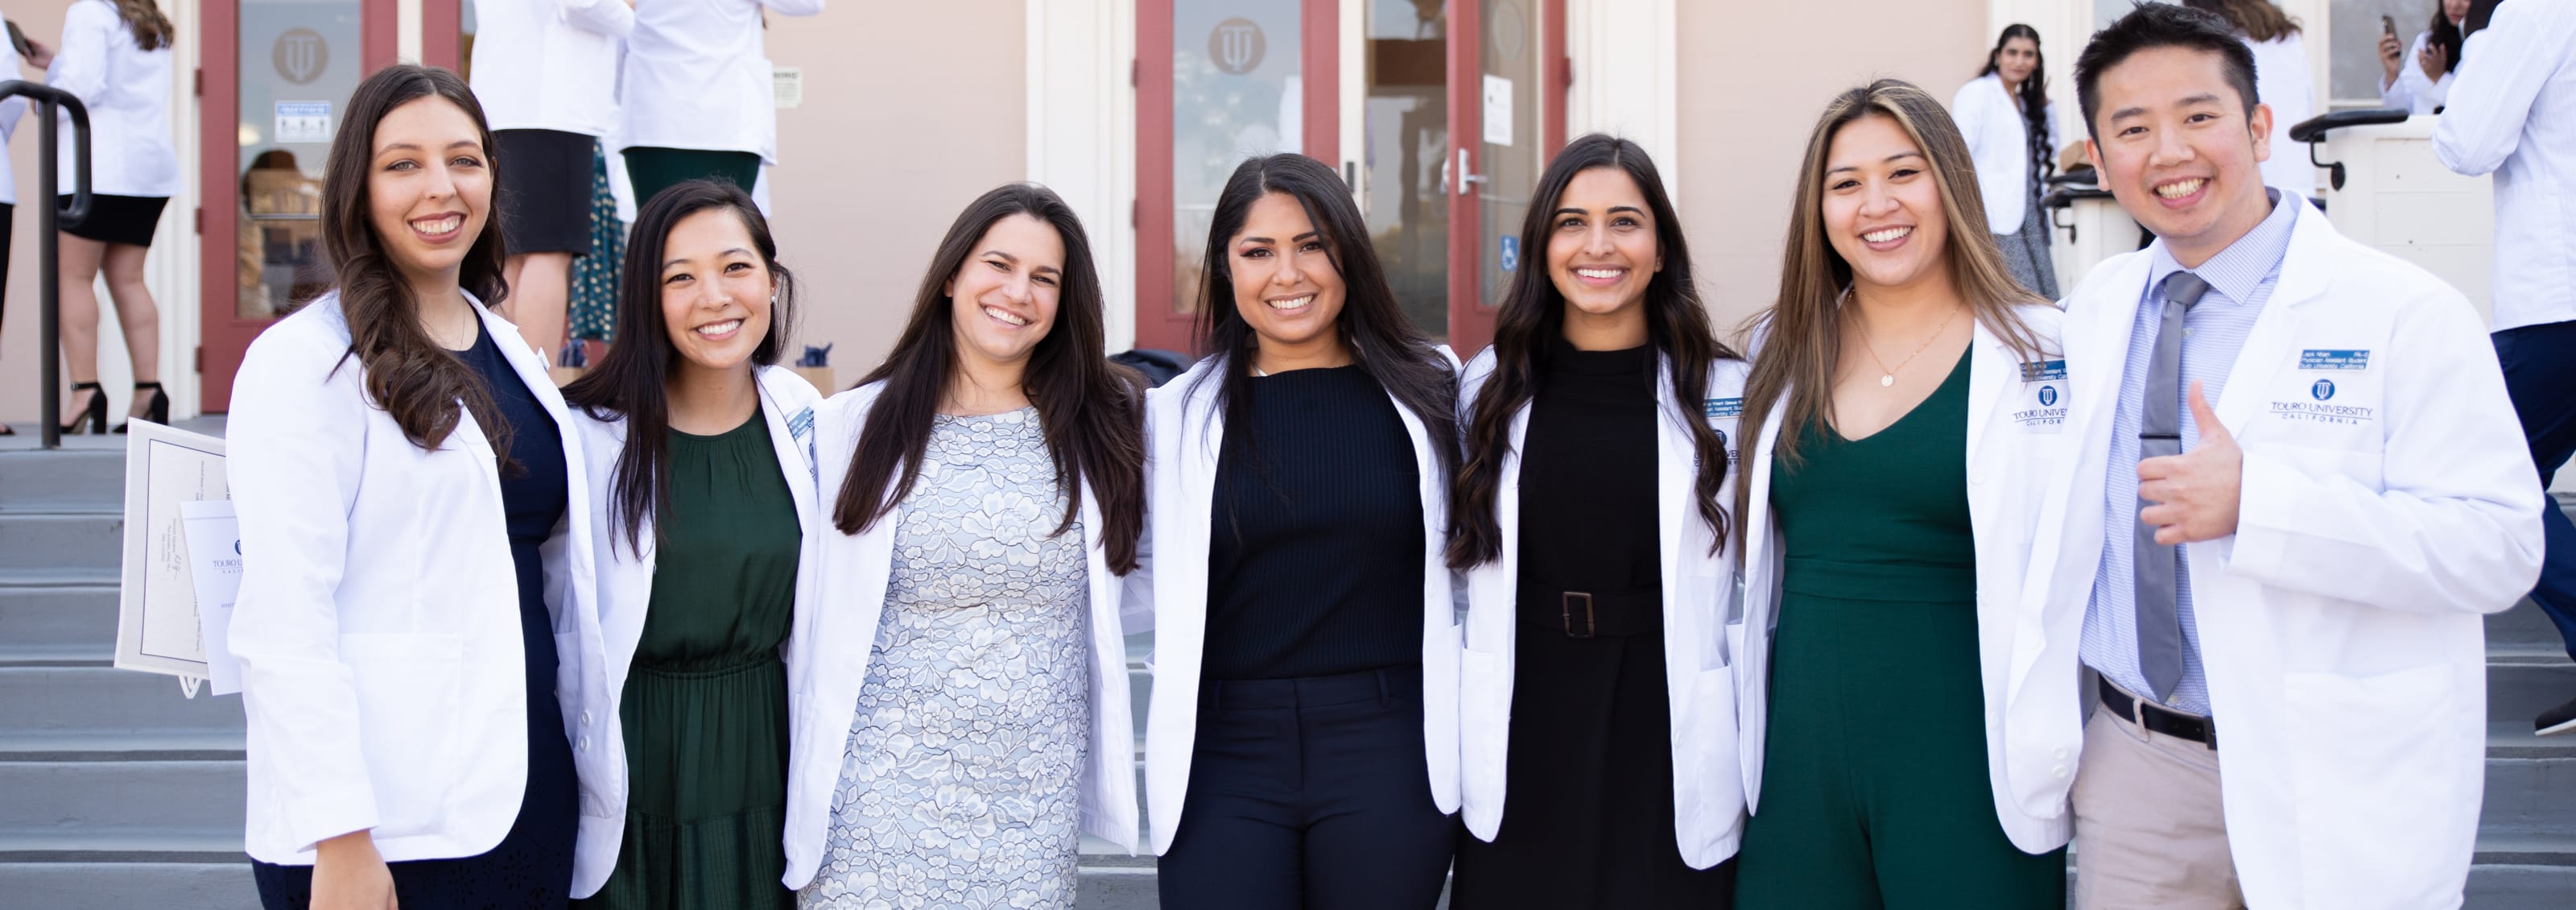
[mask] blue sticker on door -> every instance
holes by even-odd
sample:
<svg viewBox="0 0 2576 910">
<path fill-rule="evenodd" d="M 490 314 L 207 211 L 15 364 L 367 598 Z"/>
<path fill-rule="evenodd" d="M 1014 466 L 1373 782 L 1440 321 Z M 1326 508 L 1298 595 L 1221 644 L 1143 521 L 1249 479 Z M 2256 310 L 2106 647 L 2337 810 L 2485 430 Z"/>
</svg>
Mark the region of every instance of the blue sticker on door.
<svg viewBox="0 0 2576 910">
<path fill-rule="evenodd" d="M 1520 256 L 1520 238 L 1516 236 L 1506 235 L 1500 237 L 1499 258 L 1499 266 L 1502 271 L 1509 272 L 1516 271 Z"/>
</svg>

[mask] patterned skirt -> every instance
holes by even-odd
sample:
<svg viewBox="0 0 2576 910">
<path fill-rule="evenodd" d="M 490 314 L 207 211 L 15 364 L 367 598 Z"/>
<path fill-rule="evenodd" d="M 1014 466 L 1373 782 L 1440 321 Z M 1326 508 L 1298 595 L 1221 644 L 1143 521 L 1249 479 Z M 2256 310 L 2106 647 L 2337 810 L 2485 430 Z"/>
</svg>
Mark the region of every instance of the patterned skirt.
<svg viewBox="0 0 2576 910">
<path fill-rule="evenodd" d="M 571 337 L 606 342 L 612 340 L 620 272 L 625 252 L 625 223 L 617 217 L 616 205 L 607 170 L 605 154 L 594 146 L 591 216 L 591 247 L 588 254 L 576 260 L 568 316 Z"/>
</svg>

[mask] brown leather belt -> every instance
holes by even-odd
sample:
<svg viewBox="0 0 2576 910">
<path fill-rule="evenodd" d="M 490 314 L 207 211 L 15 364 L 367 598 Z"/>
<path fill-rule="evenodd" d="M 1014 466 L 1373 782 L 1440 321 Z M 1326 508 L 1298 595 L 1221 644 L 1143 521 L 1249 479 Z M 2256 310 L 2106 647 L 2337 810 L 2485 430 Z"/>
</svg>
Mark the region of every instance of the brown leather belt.
<svg viewBox="0 0 2576 910">
<path fill-rule="evenodd" d="M 1661 590 L 1611 594 L 1541 589 L 1520 591 L 1517 614 L 1521 622 L 1561 633 L 1572 638 L 1621 637 L 1661 633 L 1663 626 Z"/>
</svg>

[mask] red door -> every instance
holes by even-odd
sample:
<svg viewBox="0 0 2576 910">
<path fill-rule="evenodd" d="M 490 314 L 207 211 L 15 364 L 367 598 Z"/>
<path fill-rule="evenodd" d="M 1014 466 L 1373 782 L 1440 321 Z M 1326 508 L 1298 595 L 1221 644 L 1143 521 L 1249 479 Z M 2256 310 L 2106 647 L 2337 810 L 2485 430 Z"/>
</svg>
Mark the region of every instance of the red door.
<svg viewBox="0 0 2576 910">
<path fill-rule="evenodd" d="M 1449 194 L 1448 341 L 1464 359 L 1486 347 L 1492 339 L 1497 311 L 1517 268 L 1544 268 L 1544 250 L 1520 250 L 1520 234 L 1537 177 L 1565 141 L 1564 102 L 1572 71 L 1564 50 L 1565 0 L 1448 0 L 1448 83 L 1449 143 L 1443 183 Z"/>
<path fill-rule="evenodd" d="M 201 199 L 197 218 L 201 244 L 201 408 L 208 412 L 227 412 L 233 377 L 251 340 L 286 308 L 320 293 L 330 283 L 319 232 L 320 186 L 330 139 L 352 90 L 365 75 L 395 61 L 399 0 L 241 0 L 201 5 Z M 427 0 L 425 10 L 445 10 L 451 22 L 458 0 Z"/>
</svg>

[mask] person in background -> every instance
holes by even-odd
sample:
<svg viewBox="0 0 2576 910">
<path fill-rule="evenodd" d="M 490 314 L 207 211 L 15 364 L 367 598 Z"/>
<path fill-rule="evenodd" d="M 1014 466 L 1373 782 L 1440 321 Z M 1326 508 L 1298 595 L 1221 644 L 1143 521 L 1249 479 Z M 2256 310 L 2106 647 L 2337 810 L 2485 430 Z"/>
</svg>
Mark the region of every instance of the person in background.
<svg viewBox="0 0 2576 910">
<path fill-rule="evenodd" d="M 615 126 L 617 44 L 636 27 L 632 0 L 474 0 L 478 26 L 469 73 L 493 126 L 500 163 L 501 229 L 507 241 L 508 314 L 529 344 L 544 356 L 564 345 L 573 263 L 591 250 L 592 170 L 600 139 Z"/>
<path fill-rule="evenodd" d="M 396 63 L 365 79 L 352 93 L 328 158 L 320 225 L 336 281 L 332 290 L 270 326 L 251 344 L 236 380 L 227 431 L 231 488 L 245 560 L 229 635 L 247 716 L 247 850 L 262 903 L 269 910 L 542 910 L 560 910 L 570 895 L 580 798 L 575 759 L 606 740 L 580 733 L 582 682 L 603 673 L 582 445 L 543 361 L 490 306 L 505 294 L 501 233 L 493 225 L 492 139 L 466 81 L 446 70 Z"/>
<path fill-rule="evenodd" d="M 175 27 L 152 0 L 77 0 L 66 10 L 61 48 L 47 60 L 29 59 L 48 68 L 46 83 L 82 99 L 90 117 L 93 191 L 90 210 L 80 224 L 59 231 L 61 345 L 74 393 L 63 409 L 72 419 L 63 432 L 107 433 L 108 402 L 97 380 L 99 302 L 93 289 L 103 270 L 131 363 L 135 392 L 128 415 L 167 423 L 170 401 L 158 382 L 159 312 L 144 279 L 144 267 L 163 208 L 181 184 L 168 126 Z M 57 144 L 67 179 L 77 151 L 66 112 Z"/>
<path fill-rule="evenodd" d="M 753 192 L 763 164 L 776 164 L 776 116 L 772 66 L 765 53 L 765 11 L 798 17 L 821 13 L 826 0 L 639 0 L 623 70 L 620 145 L 638 206 L 664 188 L 689 178 L 725 179 Z"/>
<path fill-rule="evenodd" d="M 2543 495 L 2521 439 L 2497 359 L 2467 298 L 2422 268 L 2344 237 L 2304 199 L 2263 184 L 2258 166 L 2272 134 L 2269 110 L 2255 99 L 2255 58 L 2225 19 L 2178 5 L 2145 3 L 2096 34 L 2076 62 L 2078 91 L 2104 187 L 2159 239 L 2145 250 L 2104 260 L 2065 301 L 2065 359 L 2098 379 L 2073 386 L 2066 465 L 2038 483 L 2047 498 L 2032 557 L 2049 580 L 2040 603 L 2085 603 L 2080 637 L 2045 644 L 2079 649 L 2096 701 L 2080 747 L 2043 772 L 2073 771 L 2078 900 L 2086 907 L 2419 909 L 2460 906 L 2474 853 L 2487 748 L 2485 615 L 2509 609 L 2539 574 Z"/>
<path fill-rule="evenodd" d="M 2411 44 L 2401 44 L 2395 32 L 2384 32 L 2378 45 L 2384 72 L 2379 89 L 2385 107 L 2406 110 L 2415 115 L 2438 113 L 2444 106 L 2462 57 L 2464 22 L 2473 0 L 2436 0 L 2436 10 L 2427 29 L 2415 36 Z"/>
<path fill-rule="evenodd" d="M 1979 77 L 1960 88 L 1949 109 L 1971 152 L 1989 226 L 2011 274 L 2022 286 L 2051 301 L 2059 296 L 2055 265 L 2051 253 L 2051 224 L 2040 204 L 2059 146 L 2058 109 L 2045 89 L 2045 64 L 2036 29 L 2016 22 L 2003 30 Z"/>
<path fill-rule="evenodd" d="M 2476 32 L 2476 56 L 2461 66 L 2433 136 L 2434 153 L 2448 168 L 2465 175 L 2494 174 L 2496 258 L 2492 281 L 2492 340 L 2544 490 L 2576 450 L 2576 0 L 2516 0 L 2496 6 L 2489 28 Z M 2547 534 L 2547 558 L 2531 599 L 2554 621 L 2572 656 L 2576 655 L 2576 525 L 2554 503 L 2541 515 Z M 2576 696 L 2536 717 L 2534 726 L 2541 735 L 2576 732 Z"/>
<path fill-rule="evenodd" d="M 5 311 L 5 292 L 17 196 L 14 171 L 11 167 L 7 145 L 28 105 L 23 96 L 14 96 L 0 102 L 0 311 Z M 0 43 L 0 82 L 22 79 L 21 57 L 14 42 Z M 42 44 L 28 40 L 30 53 L 42 55 L 51 54 Z M 0 422 L 0 436 L 15 435 L 15 430 Z M 12 23 L 8 28 L 14 32 L 16 27 Z"/>
<path fill-rule="evenodd" d="M 1440 557 L 1455 453 L 1455 361 L 1403 317 L 1353 196 L 1330 166 L 1299 154 L 1248 158 L 1229 175 L 1213 210 L 1197 292 L 1199 347 L 1212 355 L 1148 396 L 1150 547 L 1128 589 L 1132 612 L 1150 611 L 1157 637 L 1144 771 L 1162 905 L 1174 908 L 1428 910 L 1439 901 L 1457 800 L 1457 646 L 1450 573 Z"/>
<path fill-rule="evenodd" d="M 1735 726 L 1735 679 L 1720 638 L 1735 595 L 1734 437 L 1745 365 L 1711 330 L 1683 230 L 1654 162 L 1637 143 L 1595 133 L 1570 142 L 1539 177 L 1519 236 L 1535 257 L 1517 271 L 1497 318 L 1495 344 L 1468 364 L 1461 391 L 1466 464 L 1455 487 L 1449 565 L 1465 577 L 1467 608 L 1460 665 L 1462 826 L 1451 893 L 1459 910 L 1606 908 L 1723 910 L 1737 889 L 1734 857 L 1745 820 Z"/>
<path fill-rule="evenodd" d="M 2311 163 L 2305 144 L 2289 140 L 2289 129 L 2315 115 L 2318 107 L 2311 61 L 2304 48 L 2301 26 L 2268 0 L 2180 0 L 2184 6 L 2219 15 L 2234 27 L 2255 58 L 2257 98 L 2272 111 L 2269 157 L 2261 159 L 2261 171 L 2265 184 L 2307 200 L 2318 193 L 2317 168 Z"/>
<path fill-rule="evenodd" d="M 1091 834 L 1132 852 L 1138 835 L 1135 754 L 1118 575 L 1136 570 L 1144 517 L 1142 389 L 1133 374 L 1106 361 L 1103 295 L 1084 229 L 1070 207 L 1049 189 L 1027 183 L 1000 186 L 967 205 L 941 239 L 892 353 L 857 386 L 816 408 L 817 483 L 830 524 L 817 547 L 819 604 L 798 648 L 797 698 L 802 702 L 791 758 L 784 880 L 807 909 L 951 906 L 1069 909 L 1075 901 L 1081 835 Z"/>
<path fill-rule="evenodd" d="M 795 629 L 809 625 L 815 563 L 803 555 L 821 538 L 809 447 L 816 390 L 780 363 L 794 319 L 797 284 L 781 264 L 766 222 L 741 188 L 703 179 L 678 185 L 649 202 L 638 216 L 636 274 L 617 313 L 627 340 L 564 389 L 587 454 L 602 650 L 628 659 L 582 679 L 581 731 L 600 747 L 583 752 L 583 788 L 603 811 L 584 812 L 572 891 L 581 910 L 782 910 L 793 906 L 782 850 Z"/>
</svg>

